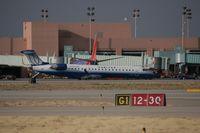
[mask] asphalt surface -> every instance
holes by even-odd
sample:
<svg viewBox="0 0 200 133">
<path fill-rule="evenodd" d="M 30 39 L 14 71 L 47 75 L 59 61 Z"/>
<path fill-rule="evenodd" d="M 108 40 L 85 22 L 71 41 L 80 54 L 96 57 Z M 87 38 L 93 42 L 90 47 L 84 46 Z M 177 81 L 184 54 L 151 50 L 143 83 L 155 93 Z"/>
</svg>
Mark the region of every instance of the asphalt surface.
<svg viewBox="0 0 200 133">
<path fill-rule="evenodd" d="M 137 82 L 164 82 L 162 83 L 168 82 L 181 81 L 179 82 L 183 81 L 184 83 L 184 81 L 188 82 L 192 81 L 190 82 L 199 82 L 200 80 L 200 79 L 194 80 L 189 79 L 185 80 L 175 79 L 177 78 L 171 79 L 172 78 L 166 79 L 168 78 L 164 79 L 155 79 L 149 80 L 141 79 L 121 80 L 106 80 L 102 79 L 96 80 L 81 80 L 75 79 L 59 78 L 47 79 L 37 78 L 37 82 L 40 83 L 47 82 L 56 83 L 61 82 L 59 83 L 68 82 L 88 82 L 92 83 L 97 81 L 100 82 L 106 83 L 107 82 L 113 82 L 111 83 L 120 82 L 126 82 L 130 81 Z M 0 80 L 0 84 L 1 82 L 8 83 L 27 83 L 29 80 L 29 78 L 18 78 L 15 80 Z"/>
<path fill-rule="evenodd" d="M 110 102 L 115 103 L 115 94 L 126 94 L 149 93 L 162 93 L 166 94 L 166 98 L 167 106 L 163 107 L 139 107 L 123 106 L 125 107 L 117 106 L 106 106 L 103 108 L 102 106 L 96 107 L 78 107 L 80 106 L 74 107 L 0 107 L 0 115 L 42 115 L 40 116 L 47 115 L 94 115 L 123 116 L 181 116 L 200 116 L 200 92 L 194 93 L 190 93 L 185 90 L 118 90 L 112 89 L 114 90 L 50 90 L 52 91 L 46 90 L 11 90 L 7 91 L 3 90 L 0 91 L 0 101 L 5 100 L 49 100 L 56 99 L 75 100 L 98 101 Z"/>
</svg>

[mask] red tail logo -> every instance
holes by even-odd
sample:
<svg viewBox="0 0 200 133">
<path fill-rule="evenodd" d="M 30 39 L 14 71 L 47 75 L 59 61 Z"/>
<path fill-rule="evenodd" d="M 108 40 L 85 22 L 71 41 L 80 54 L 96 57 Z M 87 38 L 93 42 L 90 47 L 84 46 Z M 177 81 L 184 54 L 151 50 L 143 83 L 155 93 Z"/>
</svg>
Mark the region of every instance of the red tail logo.
<svg viewBox="0 0 200 133">
<path fill-rule="evenodd" d="M 95 34 L 95 39 L 93 43 L 93 49 L 92 53 L 91 60 L 96 61 L 96 57 L 97 43 L 97 38 Z"/>
<path fill-rule="evenodd" d="M 95 34 L 95 38 L 93 43 L 93 47 L 92 54 L 90 58 L 87 62 L 86 64 L 89 65 L 91 64 L 91 61 L 96 62 L 97 59 L 96 58 L 97 42 L 97 36 Z"/>
</svg>

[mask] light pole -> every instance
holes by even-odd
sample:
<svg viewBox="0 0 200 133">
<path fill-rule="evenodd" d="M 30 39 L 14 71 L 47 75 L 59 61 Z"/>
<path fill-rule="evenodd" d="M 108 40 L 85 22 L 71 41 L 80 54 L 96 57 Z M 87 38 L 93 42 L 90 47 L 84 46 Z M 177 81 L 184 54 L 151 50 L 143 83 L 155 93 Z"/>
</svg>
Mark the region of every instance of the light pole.
<svg viewBox="0 0 200 133">
<path fill-rule="evenodd" d="M 184 41 L 184 35 L 185 27 L 184 29 L 185 26 L 185 22 L 186 24 L 185 19 L 186 11 L 187 7 L 183 7 L 182 12 L 182 49 L 183 51 Z"/>
<path fill-rule="evenodd" d="M 189 23 L 192 18 L 191 14 L 192 16 L 191 10 L 192 9 L 190 9 L 185 6 L 185 7 L 182 8 L 182 51 L 184 47 L 184 43 L 185 31 L 187 32 L 187 36 L 189 39 Z"/>
<path fill-rule="evenodd" d="M 92 40 L 92 22 L 93 22 L 96 20 L 92 17 L 96 14 L 94 13 L 95 7 L 88 7 L 87 10 L 88 10 L 87 14 L 89 18 L 89 53 L 91 53 L 91 49 L 93 49 L 91 47 L 92 43 L 91 45 L 92 41 L 91 38 Z"/>
<path fill-rule="evenodd" d="M 133 10 L 134 24 L 134 35 L 136 39 L 137 35 L 137 20 L 140 16 L 139 12 L 140 14 L 140 10 L 139 9 L 135 9 Z"/>
<path fill-rule="evenodd" d="M 46 9 L 42 9 L 41 12 L 41 16 L 44 22 L 46 22 L 48 17 L 49 17 L 48 14 L 48 10 Z"/>
<path fill-rule="evenodd" d="M 186 12 L 187 12 L 186 16 L 187 22 L 187 36 L 189 39 L 189 31 L 190 25 L 190 21 L 192 18 L 192 14 L 191 9 L 187 9 Z"/>
</svg>

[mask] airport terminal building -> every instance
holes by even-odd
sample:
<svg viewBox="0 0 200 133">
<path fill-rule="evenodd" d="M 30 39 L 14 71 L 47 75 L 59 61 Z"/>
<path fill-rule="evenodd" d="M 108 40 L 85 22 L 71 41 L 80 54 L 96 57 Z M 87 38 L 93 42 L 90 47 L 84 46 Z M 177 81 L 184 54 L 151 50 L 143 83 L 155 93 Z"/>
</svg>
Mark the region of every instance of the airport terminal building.
<svg viewBox="0 0 200 133">
<path fill-rule="evenodd" d="M 35 49 L 39 55 L 46 55 L 46 53 L 52 54 L 54 53 L 58 56 L 63 56 L 64 46 L 72 46 L 74 51 L 89 51 L 90 48 L 89 43 L 90 34 L 89 29 L 89 23 L 63 23 L 41 22 L 23 22 L 23 37 L 19 38 L 0 38 L 0 43 L 1 47 L 0 52 L 1 56 L 3 54 L 14 55 L 19 53 L 19 50 L 26 49 Z M 175 47 L 182 44 L 182 41 L 181 37 L 167 38 L 134 38 L 132 34 L 132 28 L 130 23 L 92 23 L 91 37 L 94 39 L 94 35 L 97 34 L 98 36 L 98 41 L 97 50 L 99 53 L 103 52 L 107 52 L 116 55 L 123 55 L 130 54 L 136 52 L 145 52 L 149 55 L 153 55 L 153 51 L 163 51 L 174 50 Z M 184 37 L 184 48 L 187 50 L 196 50 L 200 49 L 200 38 L 188 38 Z"/>
<path fill-rule="evenodd" d="M 91 31 L 90 33 L 90 27 L 89 23 L 60 23 L 46 22 L 40 21 L 42 22 L 23 22 L 23 37 L 17 38 L 8 37 L 6 38 L 0 38 L 0 55 L 20 55 L 21 50 L 29 49 L 33 49 L 41 56 L 51 55 L 62 56 L 66 56 L 65 52 L 74 51 L 79 51 L 83 53 L 91 50 L 92 46 L 89 42 L 91 33 L 91 37 L 93 42 L 95 34 L 97 34 L 97 55 L 103 55 L 134 56 L 140 56 L 144 55 L 150 57 L 166 57 L 172 54 L 168 51 L 174 52 L 173 58 L 176 58 L 172 67 L 175 72 L 174 68 L 178 63 L 178 66 L 184 66 L 189 62 L 199 72 L 200 67 L 200 57 L 196 55 L 200 55 L 200 38 L 190 38 L 184 37 L 183 42 L 181 37 L 157 38 L 135 38 L 132 32 L 132 28 L 131 24 L 127 22 L 119 23 L 99 23 L 93 22 L 91 25 Z M 190 55 L 191 60 L 199 60 L 196 62 L 192 62 L 188 61 L 187 54 L 191 54 Z M 183 50 L 177 50 L 180 46 L 185 48 Z M 185 59 L 182 59 L 182 54 L 185 53 L 184 56 Z M 144 61 L 139 62 L 144 65 Z M 195 54 L 195 57 L 191 55 Z"/>
</svg>

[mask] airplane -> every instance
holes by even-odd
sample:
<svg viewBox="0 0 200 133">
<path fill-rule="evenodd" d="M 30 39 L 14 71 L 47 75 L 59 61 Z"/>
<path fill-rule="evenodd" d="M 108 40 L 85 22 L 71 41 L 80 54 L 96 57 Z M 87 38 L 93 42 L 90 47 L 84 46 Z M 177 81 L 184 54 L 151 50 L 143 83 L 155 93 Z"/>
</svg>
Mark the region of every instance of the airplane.
<svg viewBox="0 0 200 133">
<path fill-rule="evenodd" d="M 60 64 L 50 64 L 41 60 L 34 50 L 24 50 L 20 52 L 25 55 L 31 65 L 32 70 L 35 74 L 31 77 L 30 82 L 32 83 L 36 83 L 36 77 L 41 73 L 51 75 L 61 76 L 65 76 L 72 79 L 81 79 L 79 80 L 85 79 L 83 80 L 92 79 L 106 79 L 111 78 L 130 79 L 150 79 L 155 78 L 156 74 L 152 71 L 148 70 L 144 70 L 143 67 L 139 67 L 135 66 L 131 67 L 125 66 L 113 66 L 93 65 L 89 65 L 69 64 L 64 64 L 66 63 Z"/>
<path fill-rule="evenodd" d="M 108 61 L 109 60 L 113 60 L 118 59 L 123 57 L 109 58 L 110 59 L 97 60 L 96 56 L 97 48 L 97 34 L 95 34 L 95 38 L 93 44 L 93 48 L 91 56 L 89 59 L 77 58 L 72 58 L 70 62 L 70 64 L 78 64 L 82 65 L 80 64 L 85 65 L 97 65 L 101 62 Z"/>
</svg>

